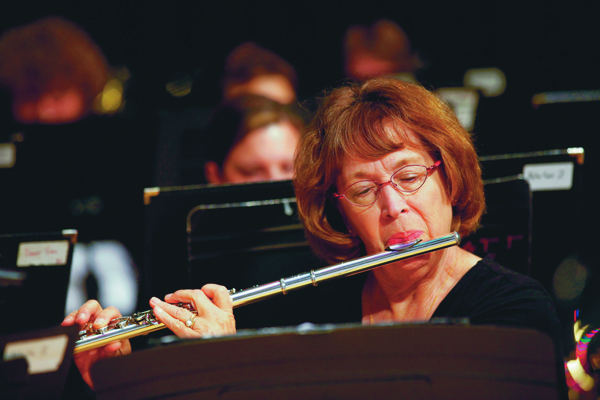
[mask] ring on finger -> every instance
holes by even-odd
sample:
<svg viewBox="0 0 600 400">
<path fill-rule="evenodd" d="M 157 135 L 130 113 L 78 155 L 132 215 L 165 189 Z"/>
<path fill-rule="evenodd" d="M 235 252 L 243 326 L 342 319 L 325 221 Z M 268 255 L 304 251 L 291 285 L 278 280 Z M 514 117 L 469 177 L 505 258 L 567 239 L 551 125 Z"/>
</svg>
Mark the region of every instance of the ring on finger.
<svg viewBox="0 0 600 400">
<path fill-rule="evenodd" d="M 192 313 L 190 317 L 185 323 L 186 327 L 193 329 L 193 327 L 195 323 L 197 316 L 197 315 Z"/>
</svg>

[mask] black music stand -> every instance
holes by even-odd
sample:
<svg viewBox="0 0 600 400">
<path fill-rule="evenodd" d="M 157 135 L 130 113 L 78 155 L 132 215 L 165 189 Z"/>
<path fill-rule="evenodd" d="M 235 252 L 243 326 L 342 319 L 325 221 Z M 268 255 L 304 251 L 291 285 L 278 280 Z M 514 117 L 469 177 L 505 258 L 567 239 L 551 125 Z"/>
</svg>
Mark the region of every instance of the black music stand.
<svg viewBox="0 0 600 400">
<path fill-rule="evenodd" d="M 296 201 L 291 181 L 281 181 L 228 185 L 203 185 L 146 189 L 146 237 L 147 259 L 144 271 L 143 307 L 147 307 L 146 300 L 152 296 L 161 297 L 176 290 L 184 288 L 198 288 L 207 283 L 217 283 L 231 288 L 244 289 L 325 266 L 312 252 L 305 238 L 304 230 L 298 219 Z M 297 318 L 289 310 L 304 301 L 305 296 L 312 296 L 311 292 L 302 292 L 274 301 L 267 300 L 258 304 L 254 310 L 247 311 L 241 308 L 236 314 L 237 329 L 295 325 L 307 321 Z"/>
<path fill-rule="evenodd" d="M 12 399 L 26 400 L 31 399 L 58 399 L 62 397 L 72 359 L 75 342 L 78 338 L 79 327 L 75 326 L 66 327 L 56 326 L 58 327 L 47 328 L 0 336 L 0 347 L 3 357 L 0 361 L 0 398 L 7 400 Z"/>
<path fill-rule="evenodd" d="M 254 258 L 257 254 L 283 252 L 288 248 L 302 248 L 306 253 L 310 251 L 297 217 L 294 191 L 290 181 L 280 181 L 230 185 L 201 185 L 178 187 L 148 188 L 145 193 L 146 215 L 146 248 L 147 261 L 143 272 L 145 297 L 160 296 L 185 287 L 195 287 L 212 279 L 223 277 L 222 270 L 227 269 L 229 279 L 217 283 L 240 289 L 264 282 L 235 281 L 234 275 L 244 274 L 247 269 L 236 260 L 230 259 L 232 254 L 243 254 L 242 259 Z M 280 279 L 285 273 L 280 270 L 281 275 L 261 277 L 266 280 Z M 277 243 L 268 249 L 263 246 Z M 275 232 L 272 228 L 281 228 Z"/>
<path fill-rule="evenodd" d="M 504 182 L 517 179 L 527 179 L 535 181 L 531 188 L 531 261 L 529 271 L 519 270 L 517 271 L 528 274 L 540 282 L 550 291 L 554 272 L 563 259 L 579 252 L 582 247 L 582 232 L 585 225 L 581 219 L 584 182 L 584 150 L 580 148 L 562 148 L 562 149 L 538 151 L 533 152 L 484 156 L 480 158 L 486 187 L 500 186 Z M 558 178 L 562 172 L 570 177 L 571 187 L 540 187 L 539 183 L 553 183 L 552 176 Z M 500 240 L 493 244 L 492 252 L 502 252 L 511 253 L 506 248 L 508 241 L 503 237 L 496 235 Z M 502 204 L 490 197 L 490 204 Z M 512 245 L 519 245 L 519 240 L 512 241 Z M 505 266 L 511 268 L 511 264 L 506 261 Z M 568 214 L 559 210 L 569 210 Z"/>
<path fill-rule="evenodd" d="M 505 266 L 525 275 L 531 275 L 531 243 L 532 221 L 532 194 L 528 182 L 519 178 L 513 178 L 504 180 L 492 181 L 485 184 L 484 188 L 486 200 L 486 211 L 482 217 L 479 229 L 472 234 L 462 239 L 461 247 L 483 258 L 488 254 L 494 255 L 496 261 Z"/>
<path fill-rule="evenodd" d="M 368 398 L 387 399 L 409 398 L 430 399 L 557 399 L 556 371 L 553 341 L 544 334 L 531 330 L 494 327 L 427 323 L 370 326 L 322 326 L 318 329 L 282 328 L 272 333 L 183 342 L 158 348 L 136 352 L 128 356 L 102 360 L 91 369 L 98 400 L 137 400 L 155 398 L 182 399 L 364 399 Z"/>
<path fill-rule="evenodd" d="M 20 331 L 38 329 L 58 325 L 63 320 L 64 315 L 74 247 L 78 234 L 77 230 L 70 229 L 56 232 L 43 232 L 0 235 L 0 322 L 0 335 Z"/>
</svg>

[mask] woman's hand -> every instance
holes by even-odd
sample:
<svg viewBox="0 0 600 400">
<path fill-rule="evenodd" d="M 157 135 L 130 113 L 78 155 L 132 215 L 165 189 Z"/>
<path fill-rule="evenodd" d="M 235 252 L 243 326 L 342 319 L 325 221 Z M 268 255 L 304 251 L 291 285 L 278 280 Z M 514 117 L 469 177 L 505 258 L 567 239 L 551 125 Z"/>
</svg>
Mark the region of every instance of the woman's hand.
<svg viewBox="0 0 600 400">
<path fill-rule="evenodd" d="M 236 333 L 235 320 L 232 309 L 232 302 L 228 291 L 225 287 L 213 284 L 207 284 L 199 290 L 180 290 L 165 297 L 166 303 L 154 297 L 150 301 L 150 305 L 153 309 L 155 316 L 180 338 L 194 338 L 214 336 L 232 335 Z M 198 314 L 194 320 L 194 313 L 171 303 L 191 303 Z M 191 327 L 186 326 L 186 321 L 194 321 Z"/>
<path fill-rule="evenodd" d="M 82 331 L 85 329 L 86 324 L 91 323 L 94 329 L 98 329 L 107 325 L 111 319 L 121 317 L 121 313 L 115 307 L 109 307 L 104 310 L 96 300 L 90 300 L 77 310 L 70 313 L 61 324 L 63 326 L 70 326 L 77 323 Z M 89 350 L 74 355 L 74 360 L 85 382 L 93 389 L 94 388 L 90 373 L 91 366 L 100 359 L 129 354 L 132 350 L 128 339 L 111 343 L 102 347 Z"/>
</svg>

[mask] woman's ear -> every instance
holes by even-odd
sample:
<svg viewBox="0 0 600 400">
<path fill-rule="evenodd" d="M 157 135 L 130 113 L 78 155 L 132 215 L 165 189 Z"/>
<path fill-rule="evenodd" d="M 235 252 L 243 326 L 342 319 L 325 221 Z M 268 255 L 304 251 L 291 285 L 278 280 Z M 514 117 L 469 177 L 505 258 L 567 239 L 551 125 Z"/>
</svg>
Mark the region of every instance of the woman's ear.
<svg viewBox="0 0 600 400">
<path fill-rule="evenodd" d="M 352 229 L 350 224 L 341 208 L 340 200 L 333 198 L 333 196 L 328 196 L 325 205 L 324 210 L 327 220 L 332 228 L 338 232 L 347 233 L 352 236 L 356 236 L 356 234 Z"/>
<path fill-rule="evenodd" d="M 212 184 L 219 184 L 224 183 L 221 174 L 220 167 L 216 162 L 212 161 L 207 161 L 204 165 L 204 171 L 205 177 L 208 182 Z"/>
<path fill-rule="evenodd" d="M 339 211 L 341 215 L 347 230 L 348 234 L 352 237 L 357 237 L 357 233 L 352 229 L 352 225 L 351 225 L 343 211 L 338 208 L 338 212 Z"/>
</svg>

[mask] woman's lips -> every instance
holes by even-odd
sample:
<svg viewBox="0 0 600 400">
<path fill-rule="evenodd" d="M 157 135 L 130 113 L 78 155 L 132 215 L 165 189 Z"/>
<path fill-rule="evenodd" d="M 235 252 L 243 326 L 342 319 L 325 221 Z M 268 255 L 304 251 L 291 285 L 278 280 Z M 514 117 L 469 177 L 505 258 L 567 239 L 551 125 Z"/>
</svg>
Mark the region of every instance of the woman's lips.
<svg viewBox="0 0 600 400">
<path fill-rule="evenodd" d="M 386 241 L 386 247 L 392 246 L 392 245 L 404 243 L 415 240 L 421 236 L 425 232 L 418 230 L 411 230 L 413 231 L 400 232 L 395 234 Z"/>
</svg>

